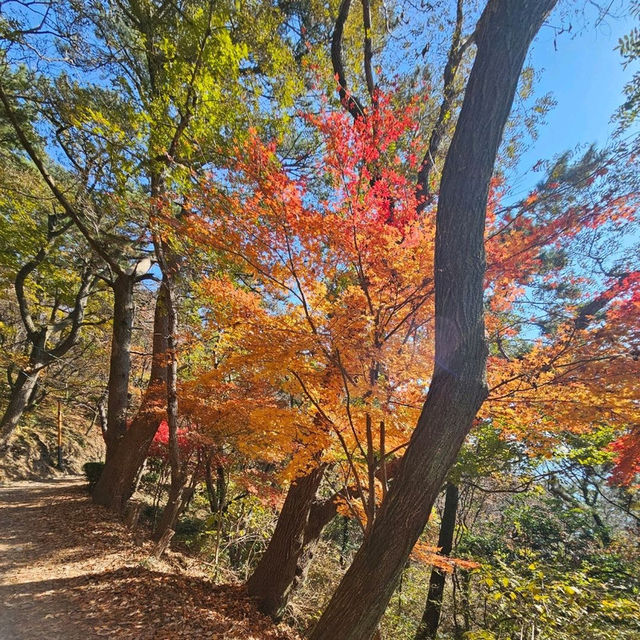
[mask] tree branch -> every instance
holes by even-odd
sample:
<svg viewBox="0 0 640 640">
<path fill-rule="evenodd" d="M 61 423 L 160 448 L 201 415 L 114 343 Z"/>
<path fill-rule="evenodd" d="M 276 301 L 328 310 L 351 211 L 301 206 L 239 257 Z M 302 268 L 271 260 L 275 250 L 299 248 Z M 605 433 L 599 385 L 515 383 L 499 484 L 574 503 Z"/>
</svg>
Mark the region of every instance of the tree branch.
<svg viewBox="0 0 640 640">
<path fill-rule="evenodd" d="M 365 115 L 364 109 L 360 101 L 349 93 L 342 57 L 342 42 L 345 24 L 350 10 L 351 0 L 342 0 L 335 26 L 331 44 L 331 57 L 333 69 L 338 83 L 338 90 L 341 102 L 355 120 Z"/>
<path fill-rule="evenodd" d="M 0 101 L 4 108 L 6 115 L 16 134 L 23 148 L 34 164 L 52 193 L 66 212 L 74 222 L 92 248 L 116 273 L 120 274 L 124 271 L 117 262 L 93 237 L 73 206 L 47 170 L 42 159 L 22 128 L 14 112 L 1 83 L 0 84 Z"/>
<path fill-rule="evenodd" d="M 461 40 L 463 23 L 463 8 L 464 0 L 457 0 L 456 15 L 456 21 L 449 52 L 443 75 L 443 98 L 437 119 L 430 136 L 428 147 L 419 169 L 417 183 L 418 213 L 422 212 L 431 202 L 433 195 L 429 184 L 432 171 L 435 167 L 435 159 L 438 153 L 440 145 L 446 131 L 446 126 L 450 119 L 453 106 L 457 93 L 455 89 L 455 78 L 464 53 L 473 41 L 475 36 L 473 33 L 463 44 Z"/>
</svg>

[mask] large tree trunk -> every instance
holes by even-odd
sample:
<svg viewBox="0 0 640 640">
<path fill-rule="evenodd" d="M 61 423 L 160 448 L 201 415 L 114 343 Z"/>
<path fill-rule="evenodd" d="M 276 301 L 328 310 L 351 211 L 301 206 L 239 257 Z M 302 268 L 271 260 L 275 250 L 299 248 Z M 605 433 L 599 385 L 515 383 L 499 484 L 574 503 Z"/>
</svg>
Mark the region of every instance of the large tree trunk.
<svg viewBox="0 0 640 640">
<path fill-rule="evenodd" d="M 306 475 L 302 480 L 292 484 L 289 489 L 285 503 L 278 518 L 291 523 L 293 511 L 303 505 L 303 511 L 298 513 L 296 517 L 304 518 L 304 514 L 308 509 L 308 517 L 303 531 L 302 544 L 300 544 L 298 527 L 282 525 L 283 529 L 279 532 L 280 540 L 269 555 L 265 553 L 258 566 L 265 577 L 265 582 L 270 593 L 269 600 L 281 602 L 281 606 L 274 611 L 266 607 L 264 611 L 277 618 L 281 615 L 294 591 L 303 585 L 318 542 L 325 527 L 338 514 L 338 504 L 357 489 L 346 487 L 328 498 L 318 500 L 311 496 L 312 491 L 316 492 L 320 482 L 308 481 Z M 376 477 L 388 481 L 392 479 L 398 467 L 396 459 L 376 471 Z M 295 558 L 295 562 L 283 563 L 278 561 L 280 555 Z M 264 583 L 256 589 L 255 596 L 259 596 L 258 589 L 264 589 Z M 317 471 L 313 470 L 309 473 L 317 480 L 316 475 Z"/>
<path fill-rule="evenodd" d="M 436 638 L 440 620 L 446 576 L 445 572 L 435 566 L 431 572 L 427 601 L 420 625 L 414 640 L 428 640 Z M 459 495 L 458 486 L 447 482 L 444 508 L 440 528 L 438 541 L 439 553 L 445 556 L 450 555 L 453 547 L 454 536 Z"/>
<path fill-rule="evenodd" d="M 0 422 L 0 446 L 6 445 L 18 424 L 23 414 L 36 387 L 39 376 L 40 370 L 36 369 L 35 371 L 28 371 L 20 370 L 11 390 L 10 397 L 8 405 Z"/>
<path fill-rule="evenodd" d="M 127 431 L 126 424 L 129 399 L 129 382 L 131 366 L 130 350 L 134 317 L 134 298 L 133 294 L 135 278 L 135 274 L 122 273 L 116 277 L 113 286 L 114 297 L 113 310 L 113 323 L 108 390 L 106 445 L 106 457 L 107 463 L 115 453 L 121 439 Z"/>
<path fill-rule="evenodd" d="M 104 469 L 92 495 L 94 501 L 117 511 L 121 511 L 131 494 L 136 477 L 146 458 L 150 446 L 160 423 L 166 417 L 165 404 L 166 392 L 167 348 L 168 321 L 165 289 L 161 286 L 158 292 L 155 309 L 152 364 L 150 379 L 140 408 L 113 455 L 108 458 Z"/>
<path fill-rule="evenodd" d="M 487 349 L 484 336 L 483 283 L 485 270 L 484 231 L 488 190 L 503 129 L 508 117 L 528 47 L 556 0 L 489 0 L 476 29 L 477 54 L 467 86 L 464 101 L 442 174 L 436 221 L 435 265 L 435 366 L 426 401 L 395 480 L 367 537 L 311 635 L 311 640 L 367 640 L 372 637 L 397 584 L 410 552 L 423 529 L 441 486 L 487 393 L 485 374 Z"/>
<path fill-rule="evenodd" d="M 178 321 L 178 312 L 174 279 L 175 269 L 172 252 L 166 243 L 161 240 L 156 243 L 156 254 L 163 274 L 162 283 L 165 294 L 167 321 L 166 405 L 167 409 L 167 419 L 169 434 L 168 455 L 171 472 L 171 486 L 169 494 L 169 500 L 163 512 L 157 532 L 160 539 L 169 529 L 173 529 L 182 505 L 182 495 L 188 476 L 188 459 L 182 459 L 178 438 L 178 427 L 179 413 L 177 384 L 178 380 L 177 345 Z"/>
<path fill-rule="evenodd" d="M 325 465 L 320 465 L 303 476 L 299 477 L 291 484 L 277 522 L 276 528 L 267 548 L 247 584 L 248 593 L 254 597 L 260 610 L 276 619 L 282 618 L 290 593 L 304 576 L 309 561 L 310 537 L 309 525 L 313 524 L 316 541 L 322 527 L 318 531 L 316 520 L 310 521 L 310 515 L 314 501 L 325 471 Z"/>
<path fill-rule="evenodd" d="M 12 386 L 8 405 L 0 422 L 0 446 L 4 446 L 8 443 L 22 416 L 29 407 L 36 392 L 38 381 L 43 368 L 51 362 L 51 356 L 47 354 L 46 345 L 49 334 L 46 326 L 30 333 L 31 346 L 28 363 L 25 369 L 20 369 L 17 377 Z"/>
</svg>

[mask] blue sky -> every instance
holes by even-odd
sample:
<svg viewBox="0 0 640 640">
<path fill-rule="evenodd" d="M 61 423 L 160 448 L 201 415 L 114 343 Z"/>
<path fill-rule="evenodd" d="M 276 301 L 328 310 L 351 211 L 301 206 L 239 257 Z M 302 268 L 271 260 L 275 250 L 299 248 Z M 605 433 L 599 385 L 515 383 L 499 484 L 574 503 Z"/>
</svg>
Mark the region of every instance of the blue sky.
<svg viewBox="0 0 640 640">
<path fill-rule="evenodd" d="M 633 22 L 630 16 L 617 19 L 608 16 L 596 27 L 593 19 L 589 25 L 583 26 L 577 34 L 565 33 L 559 34 L 550 26 L 545 25 L 534 42 L 529 58 L 529 64 L 539 71 L 539 80 L 536 87 L 537 97 L 551 91 L 558 105 L 548 114 L 545 125 L 539 128 L 539 136 L 528 152 L 524 154 L 516 172 L 521 175 L 540 159 L 548 159 L 568 149 L 594 142 L 603 146 L 616 126 L 611 121 L 612 115 L 624 101 L 623 88 L 632 75 L 632 68 L 623 69 L 622 58 L 615 48 L 620 37 L 631 30 Z M 535 173 L 532 177 L 534 182 L 541 176 Z M 549 22 L 552 26 L 556 21 L 552 15 Z"/>
</svg>

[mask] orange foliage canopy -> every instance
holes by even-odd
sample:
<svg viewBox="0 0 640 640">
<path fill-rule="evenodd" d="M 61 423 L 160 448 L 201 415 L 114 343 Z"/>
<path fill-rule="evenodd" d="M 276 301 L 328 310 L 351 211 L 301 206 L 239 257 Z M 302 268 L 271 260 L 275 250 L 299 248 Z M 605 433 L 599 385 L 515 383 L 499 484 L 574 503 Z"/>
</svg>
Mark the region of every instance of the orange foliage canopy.
<svg viewBox="0 0 640 640">
<path fill-rule="evenodd" d="M 407 442 L 428 388 L 433 356 L 433 251 L 435 227 L 432 210 L 417 216 L 414 174 L 416 167 L 416 109 L 394 109 L 392 96 L 380 95 L 377 108 L 356 122 L 343 113 L 325 112 L 308 120 L 323 144 L 316 170 L 306 179 L 291 177 L 279 160 L 276 144 L 265 144 L 253 133 L 246 144 L 238 148 L 223 179 L 209 179 L 194 192 L 179 232 L 224 261 L 225 267 L 196 284 L 214 349 L 209 368 L 184 386 L 183 408 L 204 424 L 223 424 L 252 455 L 290 461 L 287 476 L 291 478 L 324 459 L 342 470 L 344 485 L 354 483 L 365 493 L 365 475 Z M 604 192 L 584 206 L 578 196 L 597 187 L 605 172 L 597 169 L 578 186 L 552 182 L 513 207 L 501 207 L 504 188 L 501 178 L 494 179 L 487 217 L 487 330 L 492 349 L 488 374 L 492 394 L 481 412 L 508 432 L 542 444 L 560 429 L 585 430 L 604 420 L 625 427 L 638 423 L 637 388 L 637 335 L 631 306 L 638 287 L 638 274 L 589 282 L 570 272 L 563 261 L 548 265 L 543 256 L 548 249 L 573 253 L 585 233 L 623 225 L 635 215 L 629 197 Z M 535 305 L 527 300 L 533 288 L 559 289 L 568 278 L 584 286 L 588 293 L 555 303 L 556 321 L 552 331 L 533 334 L 526 324 L 535 321 Z M 601 298 L 600 316 L 585 313 L 588 303 Z M 518 341 L 519 351 L 504 346 Z M 377 475 L 377 491 L 384 491 Z"/>
</svg>

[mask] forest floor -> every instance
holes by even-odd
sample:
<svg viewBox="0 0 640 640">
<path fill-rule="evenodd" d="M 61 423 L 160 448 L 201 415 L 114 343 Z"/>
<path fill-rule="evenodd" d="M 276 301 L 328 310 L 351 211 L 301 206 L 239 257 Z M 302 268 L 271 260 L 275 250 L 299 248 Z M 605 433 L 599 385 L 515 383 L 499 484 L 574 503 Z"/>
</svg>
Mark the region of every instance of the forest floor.
<svg viewBox="0 0 640 640">
<path fill-rule="evenodd" d="M 83 639 L 105 637 L 135 639 L 297 640 L 298 636 L 284 626 L 277 626 L 258 612 L 239 585 L 212 585 L 196 560 L 170 551 L 161 561 L 150 557 L 153 546 L 142 529 L 131 532 L 114 516 L 91 502 L 81 480 L 68 477 L 42 482 L 15 482 L 0 487 L 0 640 Z"/>
</svg>

